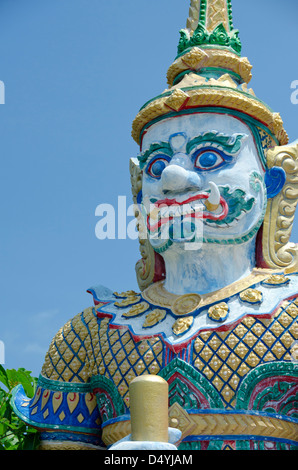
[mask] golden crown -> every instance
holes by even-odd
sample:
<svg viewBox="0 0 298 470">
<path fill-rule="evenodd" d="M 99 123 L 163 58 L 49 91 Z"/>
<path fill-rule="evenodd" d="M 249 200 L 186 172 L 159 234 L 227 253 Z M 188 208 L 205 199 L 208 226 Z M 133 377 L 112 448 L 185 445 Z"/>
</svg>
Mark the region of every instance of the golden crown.
<svg viewBox="0 0 298 470">
<path fill-rule="evenodd" d="M 265 128 L 272 137 L 273 145 L 286 145 L 288 141 L 288 136 L 284 128 L 281 116 L 270 109 L 265 103 L 258 99 L 252 89 L 247 88 L 252 76 L 251 71 L 252 67 L 247 58 L 241 56 L 241 43 L 239 37 L 239 31 L 233 28 L 231 0 L 191 0 L 190 15 L 187 21 L 187 28 L 180 31 L 180 39 L 178 47 L 178 55 L 168 71 L 167 76 L 169 88 L 159 95 L 146 103 L 141 109 L 133 122 L 132 135 L 135 141 L 140 144 L 142 135 L 151 124 L 159 120 L 178 114 L 197 112 L 199 108 L 206 111 L 215 109 L 224 113 L 231 112 L 244 114 L 255 121 L 256 125 Z"/>
</svg>

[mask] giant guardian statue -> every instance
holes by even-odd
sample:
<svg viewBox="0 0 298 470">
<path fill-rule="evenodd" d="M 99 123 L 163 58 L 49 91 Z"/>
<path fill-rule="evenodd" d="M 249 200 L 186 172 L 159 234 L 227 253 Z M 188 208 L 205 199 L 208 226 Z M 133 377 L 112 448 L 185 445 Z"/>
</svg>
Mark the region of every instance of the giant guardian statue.
<svg viewBox="0 0 298 470">
<path fill-rule="evenodd" d="M 162 378 L 168 384 L 168 408 L 169 444 L 155 443 L 155 448 L 173 448 L 181 450 L 263 450 L 298 449 L 297 373 L 298 307 L 298 246 L 290 241 L 298 194 L 298 143 L 289 144 L 280 114 L 269 108 L 249 87 L 252 67 L 247 58 L 242 57 L 239 33 L 233 26 L 231 0 L 192 0 L 186 29 L 181 30 L 177 56 L 166 74 L 169 88 L 143 105 L 133 123 L 132 136 L 140 147 L 139 156 L 130 160 L 132 190 L 138 226 L 141 258 L 136 267 L 139 291 L 116 292 L 100 285 L 89 288 L 95 303 L 66 323 L 53 339 L 45 358 L 34 399 L 27 399 L 21 385 L 14 390 L 13 401 L 14 410 L 20 418 L 40 431 L 41 449 L 125 449 L 152 448 L 146 441 L 135 441 L 131 435 L 130 385 L 138 376 Z M 157 418 L 164 411 L 155 408 Z"/>
</svg>

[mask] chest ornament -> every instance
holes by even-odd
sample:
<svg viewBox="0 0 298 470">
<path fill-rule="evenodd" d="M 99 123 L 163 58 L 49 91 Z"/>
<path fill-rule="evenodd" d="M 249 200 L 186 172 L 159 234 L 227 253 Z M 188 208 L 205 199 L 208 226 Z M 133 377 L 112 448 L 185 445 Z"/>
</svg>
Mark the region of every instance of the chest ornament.
<svg viewBox="0 0 298 470">
<path fill-rule="evenodd" d="M 216 322 L 220 323 L 225 321 L 228 317 L 229 313 L 229 307 L 227 303 L 223 302 L 218 304 L 217 304 L 209 308 L 208 313 L 208 318 L 213 321 Z"/>
<path fill-rule="evenodd" d="M 150 306 L 148 303 L 144 302 L 140 302 L 138 303 L 132 307 L 131 307 L 129 311 L 122 314 L 122 317 L 125 318 L 133 318 L 141 315 L 147 311 L 149 310 Z M 116 303 L 115 304 L 117 307 Z"/>
<path fill-rule="evenodd" d="M 263 297 L 262 292 L 258 291 L 260 290 L 250 288 L 240 293 L 239 297 L 242 302 L 246 302 L 250 304 L 259 304 L 263 301 Z"/>
<path fill-rule="evenodd" d="M 294 297 L 298 292 L 298 274 L 294 273 L 286 275 L 282 272 L 278 272 L 267 269 L 254 269 L 249 276 L 227 287 L 211 293 L 202 295 L 192 293 L 180 296 L 169 292 L 165 289 L 164 280 L 153 284 L 140 294 L 132 290 L 120 293 L 109 291 L 100 287 L 89 290 L 93 295 L 97 310 L 97 314 L 101 317 L 107 317 L 111 319 L 110 325 L 115 328 L 128 328 L 132 335 L 137 338 L 148 335 L 161 337 L 170 349 L 176 352 L 181 350 L 201 331 L 214 331 L 218 329 L 230 329 L 246 317 L 250 316 L 264 318 L 271 318 L 277 310 L 283 300 Z"/>
<path fill-rule="evenodd" d="M 289 284 L 290 280 L 290 278 L 285 276 L 286 275 L 271 275 L 271 276 L 264 281 L 263 280 L 263 285 L 266 285 L 272 287 L 278 287 L 280 286 Z"/>
<path fill-rule="evenodd" d="M 154 309 L 147 315 L 146 316 L 145 322 L 143 324 L 143 328 L 151 328 L 156 325 L 160 323 L 166 318 L 167 312 L 166 310 L 156 309 Z"/>
</svg>

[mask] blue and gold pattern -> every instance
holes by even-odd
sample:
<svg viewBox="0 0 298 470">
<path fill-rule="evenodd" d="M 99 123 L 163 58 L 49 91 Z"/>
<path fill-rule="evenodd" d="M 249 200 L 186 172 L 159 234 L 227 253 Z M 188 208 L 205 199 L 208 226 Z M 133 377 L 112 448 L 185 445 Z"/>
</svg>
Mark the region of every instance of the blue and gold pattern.
<svg viewBox="0 0 298 470">
<path fill-rule="evenodd" d="M 101 420 L 97 404 L 96 395 L 92 392 L 89 384 L 78 384 L 53 381 L 40 376 L 38 382 L 38 386 L 34 398 L 30 401 L 26 400 L 23 388 L 19 386 L 14 390 L 13 405 L 15 412 L 27 423 L 41 430 L 54 431 L 58 430 L 67 434 L 67 439 L 74 440 L 70 438 L 69 433 L 76 433 L 79 441 L 95 445 L 102 445 L 100 434 L 100 430 Z M 54 434 L 49 434 L 50 438 L 54 438 Z"/>
<path fill-rule="evenodd" d="M 298 340 L 298 299 L 294 298 L 283 302 L 273 315 L 262 318 L 247 316 L 235 326 L 229 328 L 220 326 L 216 329 L 201 332 L 187 342 L 179 349 L 171 348 L 162 335 L 134 336 L 128 327 L 114 325 L 111 315 L 101 313 L 101 307 L 87 309 L 65 325 L 55 337 L 47 354 L 35 397 L 30 402 L 19 387 L 15 392 L 13 401 L 16 413 L 24 420 L 55 440 L 67 433 L 75 432 L 81 434 L 81 442 L 91 442 L 96 445 L 103 445 L 101 438 L 101 423 L 104 422 L 104 437 L 106 444 L 111 442 L 111 435 L 122 437 L 125 427 L 119 425 L 129 413 L 129 384 L 136 377 L 146 373 L 163 375 L 166 368 L 175 363 L 175 372 L 184 371 L 188 378 L 176 383 L 176 388 L 190 386 L 192 376 L 198 374 L 208 385 L 209 393 L 222 404 L 221 408 L 227 412 L 237 409 L 238 393 L 249 373 L 262 365 L 271 370 L 275 364 L 290 364 L 292 360 L 291 355 L 291 348 L 294 342 Z M 185 436 L 181 448 L 193 449 L 207 441 L 199 438 L 193 444 L 191 437 Z M 204 403 L 204 391 L 200 391 L 200 403 Z M 114 427 L 110 429 L 107 424 L 112 420 Z M 122 428 L 116 433 L 116 425 Z M 198 393 L 194 387 L 194 398 Z M 217 443 L 215 439 L 210 448 Z"/>
</svg>

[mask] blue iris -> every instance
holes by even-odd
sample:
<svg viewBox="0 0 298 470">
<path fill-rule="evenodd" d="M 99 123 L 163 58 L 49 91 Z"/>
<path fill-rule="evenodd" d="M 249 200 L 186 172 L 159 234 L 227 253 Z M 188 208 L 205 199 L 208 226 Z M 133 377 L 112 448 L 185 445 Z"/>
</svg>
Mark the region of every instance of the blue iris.
<svg viewBox="0 0 298 470">
<path fill-rule="evenodd" d="M 195 159 L 194 164 L 195 168 L 199 170 L 204 171 L 212 170 L 218 168 L 223 165 L 227 158 L 220 150 L 206 149 L 195 152 L 194 157 Z"/>
<path fill-rule="evenodd" d="M 206 152 L 200 157 L 199 161 L 200 165 L 205 168 L 210 168 L 216 165 L 216 164 L 218 160 L 218 156 L 216 153 L 212 152 Z"/>
<path fill-rule="evenodd" d="M 151 165 L 150 170 L 150 171 L 152 175 L 157 177 L 161 176 L 162 173 L 166 166 L 166 161 L 159 159 L 161 160 L 157 160 Z"/>
</svg>

